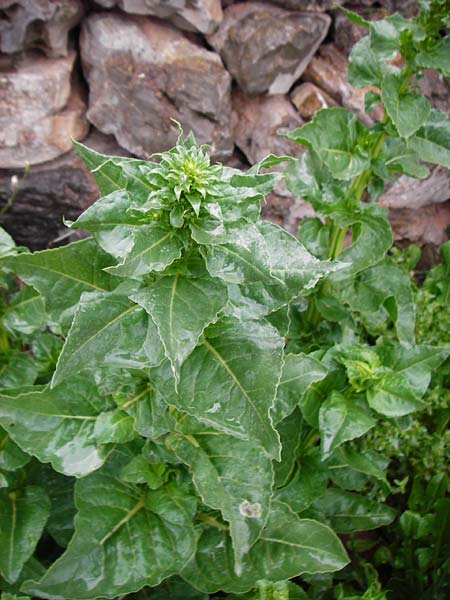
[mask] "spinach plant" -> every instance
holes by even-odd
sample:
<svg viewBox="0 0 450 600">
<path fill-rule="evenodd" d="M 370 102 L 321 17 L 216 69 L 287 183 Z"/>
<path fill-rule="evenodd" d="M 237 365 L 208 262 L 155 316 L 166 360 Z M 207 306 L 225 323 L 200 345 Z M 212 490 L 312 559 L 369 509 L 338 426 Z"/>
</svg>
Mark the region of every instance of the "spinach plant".
<svg viewBox="0 0 450 600">
<path fill-rule="evenodd" d="M 387 457 L 360 442 L 383 419 L 397 420 L 427 406 L 423 398 L 432 373 L 449 355 L 449 347 L 415 343 L 415 301 L 409 275 L 384 257 L 393 243 L 386 213 L 374 203 L 386 179 L 401 172 L 422 178 L 429 172 L 420 159 L 450 166 L 450 123 L 447 116 L 433 110 L 413 86 L 422 68 L 435 67 L 448 75 L 443 57 L 449 41 L 439 33 L 447 24 L 448 2 L 425 2 L 416 21 L 395 15 L 370 24 L 350 12 L 348 17 L 369 28 L 369 35 L 356 45 L 351 57 L 350 76 L 354 85 L 371 85 L 380 91 L 367 94 L 368 107 L 381 102 L 385 108 L 384 120 L 367 129 L 346 109 L 326 109 L 288 136 L 308 148 L 299 159 L 269 157 L 246 172 L 213 164 L 191 135 L 151 161 L 104 156 L 78 143 L 75 148 L 95 177 L 102 197 L 69 226 L 87 230 L 93 237 L 51 251 L 6 253 L 0 264 L 5 271 L 17 274 L 44 306 L 46 327 L 63 342 L 56 365 L 41 379 L 4 386 L 0 391 L 0 425 L 13 449 L 31 460 L 26 479 L 7 485 L 0 514 L 0 585 L 7 591 L 54 599 L 113 598 L 142 591 L 143 597 L 202 598 L 220 591 L 239 597 L 294 598 L 306 595 L 298 577 L 309 587 L 322 575 L 342 570 L 350 559 L 342 540 L 393 522 L 395 510 L 367 493 L 368 487 L 390 493 Z M 302 222 L 299 239 L 259 217 L 261 201 L 281 176 L 263 170 L 287 159 L 287 184 L 324 216 Z M 47 482 L 49 501 L 27 501 L 27 486 Z M 42 549 L 47 543 L 53 550 L 50 556 Z M 38 519 L 32 512 L 47 507 Z M 367 189 L 373 201 L 364 202 Z"/>
</svg>

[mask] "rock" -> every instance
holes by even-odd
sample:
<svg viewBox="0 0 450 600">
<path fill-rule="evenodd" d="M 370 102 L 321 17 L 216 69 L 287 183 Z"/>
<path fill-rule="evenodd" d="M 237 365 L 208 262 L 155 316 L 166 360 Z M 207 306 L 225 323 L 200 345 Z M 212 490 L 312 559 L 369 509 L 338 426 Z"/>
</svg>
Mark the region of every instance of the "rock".
<svg viewBox="0 0 450 600">
<path fill-rule="evenodd" d="M 415 209 L 419 209 L 429 205 L 443 203 L 450 200 L 450 171 L 442 166 L 434 166 L 428 178 L 420 180 L 403 175 L 396 180 L 387 191 L 380 196 L 379 203 L 384 207 L 396 209 L 404 208 Z"/>
<path fill-rule="evenodd" d="M 98 198 L 98 191 L 93 177 L 78 157 L 72 151 L 52 161 L 40 165 L 32 166 L 26 175 L 22 169 L 0 171 L 0 204 L 4 205 L 16 189 L 12 204 L 4 216 L 4 226 L 13 237 L 17 243 L 27 246 L 34 250 L 46 248 L 57 243 L 58 238 L 68 241 L 68 236 L 76 238 L 78 230 L 69 230 L 63 224 L 63 218 L 74 220 L 84 210 Z M 117 146 L 113 137 L 93 131 L 84 142 L 90 147 L 105 154 L 128 155 L 126 151 Z"/>
<path fill-rule="evenodd" d="M 446 112 L 450 115 L 450 105 L 449 101 L 450 95 L 450 85 L 443 76 L 443 75 L 432 69 L 428 69 L 423 71 L 423 77 L 417 82 L 421 92 L 427 96 L 432 106 L 439 110 Z"/>
<path fill-rule="evenodd" d="M 140 157 L 168 149 L 175 144 L 178 136 L 178 128 L 173 119 L 179 121 L 185 132 L 193 130 L 198 142 L 210 144 L 214 159 L 224 160 L 231 155 L 233 148 L 229 128 L 231 109 L 230 94 L 231 80 L 218 55 L 194 44 L 170 25 L 148 18 L 107 13 L 92 14 L 84 21 L 81 36 L 81 52 L 83 67 L 90 89 L 88 119 L 102 132 L 114 135 L 121 146 Z"/>
<path fill-rule="evenodd" d="M 86 108 L 81 87 L 77 81 L 71 86 L 72 71 L 75 59 L 75 52 L 71 51 L 66 58 L 45 58 L 40 53 L 30 52 L 22 56 L 15 62 L 11 62 L 6 70 L 0 72 L 0 168 L 23 167 L 26 162 L 32 165 L 51 160 L 71 149 L 71 138 L 82 139 L 88 131 L 88 124 L 84 115 Z"/>
<path fill-rule="evenodd" d="M 281 6 L 286 9 L 300 11 L 316 11 L 321 12 L 330 10 L 338 4 L 342 4 L 345 0 L 269 0 L 273 3 Z"/>
<path fill-rule="evenodd" d="M 179 28 L 191 31 L 198 31 L 205 34 L 211 33 L 215 30 L 222 19 L 223 14 L 220 0 L 197 0 L 193 3 L 192 0 L 95 0 L 98 5 L 108 8 L 117 6 L 126 12 L 133 14 L 148 15 L 169 20 Z"/>
<path fill-rule="evenodd" d="M 395 209 L 389 211 L 389 217 L 392 227 L 395 241 L 406 240 L 411 243 L 416 243 L 420 245 L 429 244 L 439 245 L 445 242 L 448 238 L 447 231 L 450 225 L 450 202 L 446 202 L 441 204 L 435 204 L 421 208 L 420 210 L 412 209 Z"/>
<path fill-rule="evenodd" d="M 229 6 L 224 12 L 224 18 L 218 30 L 208 38 L 209 43 L 222 57 L 227 68 L 243 91 L 248 94 L 279 94 L 286 93 L 303 72 L 326 34 L 330 24 L 330 18 L 327 14 L 308 12 L 289 12 L 279 7 L 258 2 L 247 2 Z"/>
<path fill-rule="evenodd" d="M 337 105 L 337 103 L 325 92 L 313 84 L 307 82 L 299 85 L 291 92 L 290 97 L 300 116 L 304 119 L 308 120 L 312 118 L 317 111 L 323 108 L 329 108 Z"/>
<path fill-rule="evenodd" d="M 347 56 L 349 55 L 354 45 L 363 37 L 368 33 L 367 28 L 358 25 L 350 21 L 346 15 L 340 10 L 334 11 L 334 43 L 337 48 Z M 381 8 L 355 7 L 350 7 L 367 20 L 372 21 L 384 18 L 389 14 L 387 10 Z"/>
<path fill-rule="evenodd" d="M 249 97 L 237 89 L 233 91 L 232 98 L 233 111 L 232 116 L 232 134 L 234 142 L 252 165 L 269 154 L 286 155 L 298 155 L 301 151 L 301 146 L 277 134 L 285 133 L 303 124 L 303 122 L 287 98 L 282 95 Z"/>
<path fill-rule="evenodd" d="M 348 82 L 347 75 L 348 61 L 344 54 L 339 51 L 334 44 L 325 44 L 320 47 L 318 52 L 311 61 L 304 73 L 303 78 L 308 81 L 313 83 L 326 92 L 340 104 L 352 111 L 357 113 L 360 120 L 367 125 L 373 124 L 374 120 L 380 120 L 383 115 L 382 107 L 377 106 L 367 115 L 364 110 L 364 98 L 367 91 L 376 88 L 367 87 L 355 89 Z"/>
<path fill-rule="evenodd" d="M 81 19 L 84 13 L 83 0 L 4 0 L 1 2 L 0 23 L 0 51 L 8 54 L 15 53 L 32 48 L 39 48 L 51 57 L 66 56 L 68 51 L 68 33 Z"/>
</svg>

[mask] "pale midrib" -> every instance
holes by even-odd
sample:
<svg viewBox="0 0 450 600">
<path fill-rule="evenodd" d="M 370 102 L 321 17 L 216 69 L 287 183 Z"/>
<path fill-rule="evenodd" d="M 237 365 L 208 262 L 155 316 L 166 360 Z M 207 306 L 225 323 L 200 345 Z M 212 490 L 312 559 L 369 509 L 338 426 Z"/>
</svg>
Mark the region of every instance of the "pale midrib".
<svg viewBox="0 0 450 600">
<path fill-rule="evenodd" d="M 174 340 L 173 331 L 173 308 L 176 291 L 177 286 L 179 278 L 179 274 L 177 273 L 174 278 L 173 284 L 172 284 L 170 300 L 169 305 L 169 333 L 170 339 L 172 344 Z"/>
<path fill-rule="evenodd" d="M 144 507 L 144 496 L 138 502 L 119 522 L 100 540 L 99 544 L 102 545 L 120 529 L 124 525 L 130 521 L 134 516 L 138 512 Z"/>
<path fill-rule="evenodd" d="M 241 384 L 234 373 L 231 369 L 227 363 L 215 348 L 206 340 L 204 340 L 203 344 L 216 358 L 229 375 L 240 390 L 246 399 L 252 407 L 259 419 L 265 430 L 267 430 L 267 425 L 261 415 L 258 409 Z"/>
<path fill-rule="evenodd" d="M 115 270 L 119 271 L 123 266 L 123 268 L 127 267 L 131 263 L 135 263 L 137 259 L 138 259 L 142 256 L 155 248 L 161 244 L 169 237 L 172 235 L 172 232 L 169 232 L 161 238 L 156 242 L 150 246 L 145 247 L 145 249 L 138 253 L 133 256 L 130 256 L 129 261 L 126 261 L 123 263 L 114 267 L 110 268 L 110 272 L 114 272 Z"/>
<path fill-rule="evenodd" d="M 8 568 L 11 575 L 13 567 L 14 546 L 15 534 L 17 516 L 16 499 L 16 495 L 14 491 L 10 495 L 12 510 L 11 535 L 9 547 L 9 555 Z"/>
<path fill-rule="evenodd" d="M 103 288 L 96 285 L 90 282 L 85 281 L 63 272 L 58 271 L 54 269 L 40 265 L 34 265 L 29 263 L 25 263 L 25 265 L 34 269 L 47 271 L 54 274 L 62 276 L 64 278 L 72 280 L 92 288 L 101 291 L 108 291 L 107 288 Z"/>
<path fill-rule="evenodd" d="M 318 549 L 318 548 L 292 542 L 289 542 L 285 540 L 267 537 L 261 536 L 259 540 L 270 542 L 281 544 L 297 548 L 301 548 L 307 550 L 312 550 L 316 552 L 320 550 L 321 553 L 330 555 L 331 556 L 335 556 L 333 553 L 322 548 Z"/>
</svg>

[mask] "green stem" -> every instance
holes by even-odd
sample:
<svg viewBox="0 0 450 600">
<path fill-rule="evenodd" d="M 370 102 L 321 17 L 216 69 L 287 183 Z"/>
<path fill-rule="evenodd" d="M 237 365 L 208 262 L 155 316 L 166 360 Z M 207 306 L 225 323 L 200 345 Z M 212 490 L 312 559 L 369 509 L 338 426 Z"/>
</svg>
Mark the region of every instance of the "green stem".
<svg viewBox="0 0 450 600">
<path fill-rule="evenodd" d="M 201 521 L 213 527 L 222 531 L 229 531 L 229 527 L 219 521 L 210 515 L 203 513 L 198 513 L 195 517 L 196 519 Z"/>
<path fill-rule="evenodd" d="M 0 322 L 0 351 L 3 352 L 9 350 L 10 346 L 9 339 L 6 331 L 1 321 Z"/>
</svg>

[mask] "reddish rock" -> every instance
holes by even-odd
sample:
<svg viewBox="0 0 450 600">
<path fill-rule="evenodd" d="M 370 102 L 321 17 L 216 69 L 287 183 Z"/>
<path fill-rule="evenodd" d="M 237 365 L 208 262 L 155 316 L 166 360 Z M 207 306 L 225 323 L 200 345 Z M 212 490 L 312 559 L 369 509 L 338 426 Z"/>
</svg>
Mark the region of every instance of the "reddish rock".
<svg viewBox="0 0 450 600">
<path fill-rule="evenodd" d="M 84 115 L 86 107 L 79 82 L 71 83 L 75 52 L 71 51 L 66 58 L 45 58 L 40 53 L 29 52 L 10 64 L 0 75 L 0 168 L 22 167 L 26 163 L 32 165 L 51 160 L 71 149 L 71 138 L 82 139 L 88 131 L 88 125 Z"/>
<path fill-rule="evenodd" d="M 52 161 L 40 165 L 32 166 L 26 174 L 20 169 L 0 171 L 0 204 L 4 205 L 15 191 L 13 203 L 4 216 L 4 226 L 13 237 L 17 243 L 27 246 L 34 250 L 42 249 L 57 244 L 60 237 L 67 242 L 66 236 L 72 232 L 63 225 L 63 218 L 74 220 L 84 210 L 98 198 L 98 191 L 93 177 L 81 160 L 72 151 Z M 102 153 L 113 155 L 129 155 L 126 151 L 118 146 L 112 136 L 106 136 L 94 130 L 83 143 Z M 77 232 L 73 231 L 71 236 L 78 236 Z"/>
<path fill-rule="evenodd" d="M 211 33 L 215 30 L 222 19 L 223 14 L 220 0 L 196 0 L 194 3 L 190 0 L 95 0 L 97 4 L 106 8 L 117 6 L 126 12 L 133 14 L 147 15 L 169 20 L 178 27 L 192 31 L 198 31 L 205 34 Z"/>
<path fill-rule="evenodd" d="M 227 68 L 243 91 L 248 94 L 279 94 L 287 92 L 293 84 L 301 75 L 327 33 L 330 23 L 330 17 L 326 14 L 311 12 L 297 12 L 287 11 L 277 6 L 255 2 L 246 2 L 229 6 L 224 12 L 224 18 L 219 28 L 208 40 L 212 46 L 222 57 Z"/>
<path fill-rule="evenodd" d="M 224 160 L 231 155 L 233 148 L 229 128 L 231 110 L 230 95 L 230 77 L 224 68 L 218 55 L 194 44 L 170 25 L 148 18 L 106 13 L 90 15 L 84 22 L 81 37 L 81 49 L 83 68 L 90 87 L 88 118 L 102 132 L 114 135 L 121 146 L 141 157 L 173 147 L 178 135 L 178 128 L 173 119 L 178 120 L 186 132 L 192 129 L 199 143 L 209 143 L 214 158 Z"/>
<path fill-rule="evenodd" d="M 334 44 L 324 44 L 319 50 L 306 69 L 303 78 L 313 83 L 325 91 L 340 104 L 352 111 L 357 113 L 361 121 L 368 125 L 373 124 L 374 119 L 378 120 L 382 118 L 382 111 L 380 107 L 376 107 L 367 115 L 364 110 L 364 98 L 367 91 L 372 88 L 368 87 L 355 89 L 348 82 L 347 76 L 348 62 L 344 54 L 339 51 Z"/>
<path fill-rule="evenodd" d="M 270 0 L 272 3 L 277 4 L 285 8 L 290 10 L 303 11 L 316 11 L 321 12 L 333 9 L 336 5 L 344 2 L 344 0 Z"/>
<path fill-rule="evenodd" d="M 412 209 L 421 209 L 426 206 L 430 205 L 443 203 L 450 199 L 450 171 L 442 166 L 434 166 L 428 178 L 421 180 L 406 176 L 399 177 L 383 195 L 379 199 L 379 203 L 385 207 L 395 209 L 405 208 Z"/>
<path fill-rule="evenodd" d="M 334 43 L 339 50 L 348 56 L 354 45 L 363 37 L 368 34 L 367 28 L 358 25 L 350 21 L 346 15 L 341 10 L 336 10 L 334 14 Z M 360 8 L 356 7 L 350 7 L 364 18 L 370 21 L 385 18 L 389 13 L 386 9 L 380 8 L 366 7 L 364 6 Z"/>
<path fill-rule="evenodd" d="M 325 92 L 313 84 L 307 82 L 299 85 L 291 92 L 290 97 L 299 114 L 302 118 L 307 120 L 311 119 L 318 110 L 325 108 L 329 108 L 337 105 L 337 103 Z"/>
<path fill-rule="evenodd" d="M 421 208 L 420 210 L 414 209 L 395 209 L 389 211 L 389 217 L 392 227 L 395 241 L 406 240 L 411 243 L 416 243 L 420 245 L 430 244 L 439 245 L 445 242 L 448 238 L 447 231 L 450 225 L 450 202 L 446 202 L 441 204 L 435 204 Z"/>
<path fill-rule="evenodd" d="M 50 57 L 66 56 L 68 51 L 68 33 L 82 18 L 84 11 L 82 0 L 1 0 L 0 5 L 0 51 L 6 53 L 15 53 L 31 48 L 39 48 Z"/>
</svg>

